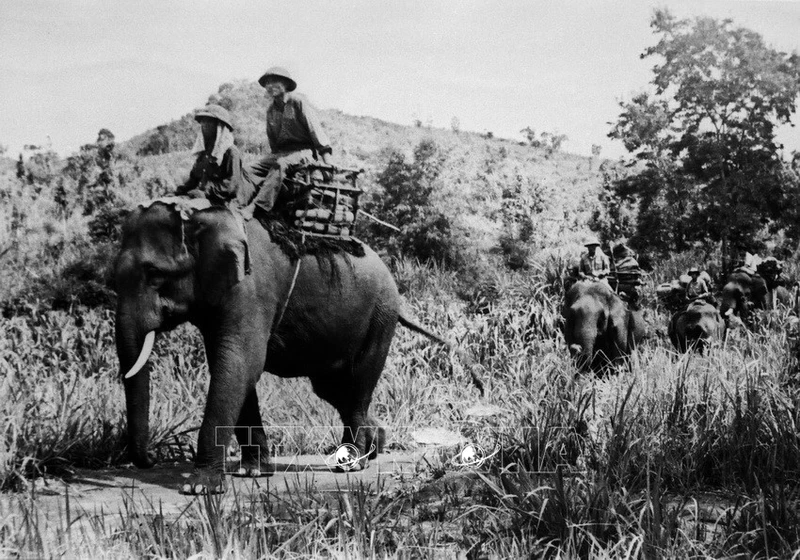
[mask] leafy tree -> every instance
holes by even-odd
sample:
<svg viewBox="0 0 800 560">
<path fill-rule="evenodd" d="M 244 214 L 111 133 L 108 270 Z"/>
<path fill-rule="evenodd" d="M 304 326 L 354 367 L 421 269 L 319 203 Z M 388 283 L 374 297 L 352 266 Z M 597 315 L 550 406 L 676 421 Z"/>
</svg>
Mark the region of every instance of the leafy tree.
<svg viewBox="0 0 800 560">
<path fill-rule="evenodd" d="M 562 145 L 568 138 L 566 135 L 546 132 L 541 132 L 538 137 L 535 130 L 528 126 L 520 131 L 525 137 L 530 146 L 536 148 L 544 149 L 546 158 L 548 158 L 554 153 L 560 151 Z"/>
<path fill-rule="evenodd" d="M 170 140 L 165 129 L 167 129 L 166 125 L 159 125 L 156 129 L 148 138 L 137 151 L 138 155 L 156 155 L 168 153 L 170 150 Z"/>
<path fill-rule="evenodd" d="M 385 221 L 400 228 L 401 232 L 395 233 L 378 224 L 366 225 L 365 237 L 375 246 L 393 256 L 405 255 L 425 260 L 432 260 L 451 265 L 458 265 L 460 260 L 459 252 L 453 237 L 450 219 L 433 204 L 432 197 L 447 157 L 432 139 L 424 139 L 414 149 L 412 162 L 402 152 L 394 150 L 389 153 L 386 166 L 376 179 L 383 192 L 364 204 L 365 210 Z"/>
<path fill-rule="evenodd" d="M 739 250 L 761 250 L 765 232 L 788 226 L 781 210 L 799 187 L 796 181 L 788 186 L 775 137 L 775 127 L 791 121 L 800 87 L 800 60 L 797 54 L 786 55 L 767 46 L 760 35 L 748 29 L 734 27 L 732 21 L 700 17 L 691 20 L 674 18 L 667 10 L 656 10 L 650 24 L 661 39 L 641 56 L 658 58 L 653 70 L 652 90 L 621 104 L 622 111 L 609 136 L 621 140 L 638 164 L 633 172 L 615 182 L 611 187 L 620 198 L 638 202 L 637 235 L 632 241 L 641 248 L 649 246 L 663 253 L 696 244 L 719 243 L 724 256 L 731 257 Z"/>
</svg>

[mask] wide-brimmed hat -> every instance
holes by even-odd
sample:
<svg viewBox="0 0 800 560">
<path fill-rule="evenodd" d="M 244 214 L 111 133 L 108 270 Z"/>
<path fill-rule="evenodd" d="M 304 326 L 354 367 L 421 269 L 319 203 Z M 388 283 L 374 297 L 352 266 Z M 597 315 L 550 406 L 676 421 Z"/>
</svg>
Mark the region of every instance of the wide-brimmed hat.
<svg viewBox="0 0 800 560">
<path fill-rule="evenodd" d="M 699 268 L 695 267 L 691 267 L 688 271 L 688 274 L 700 274 L 700 272 Z"/>
<path fill-rule="evenodd" d="M 194 118 L 198 121 L 202 118 L 212 118 L 217 120 L 228 126 L 232 131 L 233 129 L 232 119 L 229 112 L 221 106 L 214 104 L 207 104 L 205 107 L 196 111 Z"/>
<path fill-rule="evenodd" d="M 584 246 L 588 247 L 589 246 L 595 245 L 599 246 L 600 244 L 599 239 L 595 236 L 591 235 L 586 238 L 586 239 L 584 243 Z"/>
<path fill-rule="evenodd" d="M 275 66 L 270 68 L 259 78 L 258 82 L 262 87 L 266 87 L 266 82 L 269 77 L 272 76 L 278 77 L 286 81 L 287 91 L 293 91 L 296 89 L 297 85 L 288 70 L 282 67 Z"/>
</svg>

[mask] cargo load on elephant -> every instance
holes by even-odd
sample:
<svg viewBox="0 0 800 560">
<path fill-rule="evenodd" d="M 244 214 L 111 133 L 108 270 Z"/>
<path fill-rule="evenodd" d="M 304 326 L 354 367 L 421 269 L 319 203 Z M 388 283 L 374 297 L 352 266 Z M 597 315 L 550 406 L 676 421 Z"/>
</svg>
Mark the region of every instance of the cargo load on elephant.
<svg viewBox="0 0 800 560">
<path fill-rule="evenodd" d="M 635 253 L 628 246 L 623 243 L 616 244 L 612 250 L 611 269 L 611 273 L 609 277 L 609 283 L 616 293 L 621 296 L 624 300 L 633 306 L 637 308 L 640 296 L 641 277 L 643 273 L 636 258 Z"/>
<path fill-rule="evenodd" d="M 364 170 L 345 169 L 321 164 L 306 164 L 297 167 L 287 174 L 285 181 L 288 192 L 297 193 L 301 195 L 285 203 L 291 226 L 306 234 L 317 236 L 338 237 L 348 239 L 355 234 L 355 229 L 359 213 L 359 197 L 364 191 L 357 186 L 358 175 Z"/>
<path fill-rule="evenodd" d="M 358 186 L 358 177 L 364 170 L 347 169 L 320 163 L 308 163 L 289 167 L 283 182 L 283 192 L 269 212 L 255 216 L 268 232 L 273 240 L 292 258 L 313 254 L 322 257 L 343 251 L 354 256 L 360 257 L 365 255 L 363 244 L 355 237 L 357 220 L 362 213 L 358 199 L 364 191 Z"/>
</svg>

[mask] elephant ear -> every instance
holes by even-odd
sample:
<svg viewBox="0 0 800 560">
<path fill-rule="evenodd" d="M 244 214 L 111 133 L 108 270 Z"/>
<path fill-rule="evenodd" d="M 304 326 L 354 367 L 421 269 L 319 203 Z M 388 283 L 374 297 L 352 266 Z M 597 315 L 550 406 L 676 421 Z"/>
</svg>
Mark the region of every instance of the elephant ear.
<svg viewBox="0 0 800 560">
<path fill-rule="evenodd" d="M 247 242 L 243 232 L 235 223 L 233 217 L 222 215 L 228 210 L 219 210 L 212 212 L 198 212 L 191 218 L 195 224 L 195 233 L 197 245 L 197 275 L 200 291 L 206 301 L 213 305 L 219 304 L 229 290 L 245 278 L 248 259 Z"/>
</svg>

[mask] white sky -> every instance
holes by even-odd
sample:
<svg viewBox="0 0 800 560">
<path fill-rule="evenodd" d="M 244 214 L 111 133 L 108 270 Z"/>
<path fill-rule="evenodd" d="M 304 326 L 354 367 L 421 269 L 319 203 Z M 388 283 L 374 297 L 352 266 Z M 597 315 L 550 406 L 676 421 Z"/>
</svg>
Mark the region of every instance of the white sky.
<svg viewBox="0 0 800 560">
<path fill-rule="evenodd" d="M 654 6 L 667 6 L 678 17 L 701 15 L 732 18 L 736 24 L 758 31 L 775 49 L 800 52 L 800 1 L 736 0 L 465 0 L 456 1 L 296 0 L 271 1 L 141 0 L 1 0 L 0 5 L 0 140 L 13 158 L 24 143 L 46 144 L 49 135 L 54 149 L 66 154 L 95 139 L 98 129 L 108 127 L 120 141 L 194 110 L 226 80 L 257 79 L 269 65 L 289 66 L 304 93 L 320 108 L 335 108 L 354 115 L 366 115 L 409 125 L 416 119 L 447 129 L 455 116 L 463 129 L 520 139 L 522 127 L 568 135 L 564 150 L 589 156 L 592 143 L 603 146 L 602 156 L 616 157 L 625 151 L 605 136 L 619 113 L 618 101 L 646 88 L 653 60 L 640 60 L 641 51 L 657 42 L 648 25 Z M 800 149 L 800 130 L 781 132 L 787 150 Z"/>
</svg>

